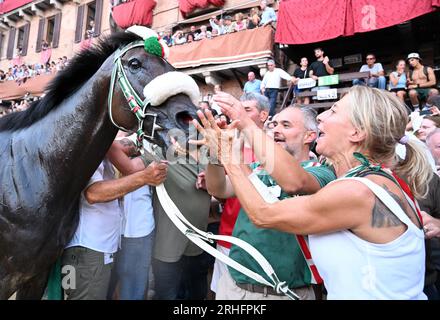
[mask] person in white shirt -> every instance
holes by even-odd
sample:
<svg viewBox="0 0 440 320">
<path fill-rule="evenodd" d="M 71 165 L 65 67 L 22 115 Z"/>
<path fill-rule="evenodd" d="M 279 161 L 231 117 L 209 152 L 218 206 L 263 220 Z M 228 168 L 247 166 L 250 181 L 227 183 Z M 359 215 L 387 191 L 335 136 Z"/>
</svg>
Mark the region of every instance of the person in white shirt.
<svg viewBox="0 0 440 320">
<path fill-rule="evenodd" d="M 162 163 L 153 163 L 142 170 L 115 180 L 115 173 L 112 165 L 106 157 L 101 163 L 81 195 L 79 206 L 79 223 L 76 231 L 63 254 L 62 265 L 75 268 L 75 286 L 66 289 L 67 299 L 72 300 L 102 300 L 106 299 L 110 281 L 113 258 L 113 254 L 117 251 L 121 233 L 122 213 L 117 199 L 147 184 L 154 184 L 165 179 L 167 171 L 167 165 Z"/>
<path fill-rule="evenodd" d="M 119 292 L 118 296 L 120 300 L 143 300 L 148 290 L 149 275 L 154 238 L 155 220 L 153 215 L 152 196 L 150 186 L 146 185 L 129 193 L 124 196 L 122 208 L 123 212 L 123 217 L 121 247 L 117 253 L 115 259 L 115 268 L 112 274 L 112 279 L 108 296 L 111 299 L 118 283 Z M 135 135 L 115 141 L 107 155 L 121 173 L 127 175 L 143 169 L 145 166 L 143 161 L 138 155 L 135 145 Z M 155 186 L 163 181 L 159 179 L 148 184 Z"/>
<path fill-rule="evenodd" d="M 269 60 L 267 63 L 268 69 L 263 78 L 261 85 L 261 93 L 265 95 L 269 99 L 270 105 L 270 109 L 269 116 L 274 116 L 276 109 L 276 102 L 281 83 L 281 79 L 289 81 L 293 83 L 294 77 L 290 76 L 287 72 L 279 68 L 276 68 L 274 60 Z"/>
<path fill-rule="evenodd" d="M 386 80 L 384 70 L 381 63 L 376 63 L 376 58 L 374 54 L 370 53 L 366 55 L 366 64 L 362 65 L 359 72 L 370 72 L 370 76 L 366 79 L 357 79 L 353 80 L 353 85 L 361 85 L 366 83 L 368 86 L 377 88 L 385 90 L 386 86 Z"/>
<path fill-rule="evenodd" d="M 265 26 L 269 24 L 274 23 L 277 21 L 276 13 L 275 13 L 274 9 L 267 6 L 267 1 L 264 0 L 260 2 L 260 7 L 262 11 L 262 14 L 260 24 L 261 26 Z"/>
</svg>

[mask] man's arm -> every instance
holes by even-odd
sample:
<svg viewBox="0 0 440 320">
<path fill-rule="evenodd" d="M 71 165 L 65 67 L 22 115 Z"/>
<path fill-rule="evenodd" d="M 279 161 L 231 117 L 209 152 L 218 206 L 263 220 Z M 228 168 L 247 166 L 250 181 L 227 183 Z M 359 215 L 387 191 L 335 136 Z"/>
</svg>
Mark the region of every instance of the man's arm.
<svg viewBox="0 0 440 320">
<path fill-rule="evenodd" d="M 334 68 L 332 67 L 331 66 L 329 62 L 329 58 L 327 56 L 325 57 L 323 62 L 328 73 L 331 75 L 334 73 Z"/>
<path fill-rule="evenodd" d="M 167 172 L 167 165 L 160 163 L 153 163 L 146 168 L 140 171 L 118 179 L 108 180 L 103 180 L 93 183 L 84 190 L 84 195 L 87 201 L 91 204 L 107 202 L 117 199 L 147 184 L 154 185 L 159 184 L 165 180 Z"/>
<path fill-rule="evenodd" d="M 420 85 L 421 88 L 428 88 L 432 87 L 436 85 L 436 77 L 434 72 L 432 68 L 430 67 L 428 67 L 428 77 L 429 81 L 425 83 L 421 84 Z"/>
<path fill-rule="evenodd" d="M 206 185 L 209 194 L 217 198 L 221 199 L 225 199 L 236 196 L 233 189 L 232 185 L 229 179 L 225 174 L 223 166 L 214 165 L 208 163 L 205 175 Z"/>
<path fill-rule="evenodd" d="M 314 73 L 313 69 L 310 69 L 309 73 L 309 77 L 317 81 L 319 78 L 320 77 L 315 76 Z"/>
<path fill-rule="evenodd" d="M 145 165 L 140 157 L 138 157 L 131 159 L 130 156 L 136 155 L 137 151 L 134 142 L 129 139 L 125 138 L 114 142 L 107 153 L 107 156 L 111 163 L 124 175 L 128 175 L 141 170 L 145 169 Z"/>
</svg>

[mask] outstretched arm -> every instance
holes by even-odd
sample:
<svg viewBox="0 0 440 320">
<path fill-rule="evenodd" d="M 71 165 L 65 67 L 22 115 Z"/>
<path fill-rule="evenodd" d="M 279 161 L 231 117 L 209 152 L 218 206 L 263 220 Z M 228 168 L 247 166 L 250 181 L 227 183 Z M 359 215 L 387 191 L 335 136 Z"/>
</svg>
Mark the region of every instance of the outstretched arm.
<svg viewBox="0 0 440 320">
<path fill-rule="evenodd" d="M 275 229 L 285 232 L 304 235 L 325 233 L 348 229 L 355 229 L 366 222 L 370 216 L 365 212 L 371 212 L 371 203 L 374 202 L 374 197 L 368 189 L 357 182 L 347 181 L 335 183 L 310 196 L 302 196 L 286 199 L 271 204 L 266 203 L 249 180 L 240 166 L 232 165 L 224 165 L 241 205 L 253 223 L 258 227 Z M 350 197 L 345 196 L 350 189 Z"/>
<path fill-rule="evenodd" d="M 264 168 L 277 182 L 286 193 L 294 194 L 300 191 L 307 193 L 313 193 L 321 188 L 315 177 L 304 170 L 296 159 L 280 146 L 276 143 L 248 117 L 240 102 L 230 95 L 225 93 L 215 95 L 214 99 L 229 117 L 234 120 L 239 120 L 239 127 L 245 135 L 252 146 L 254 154 Z"/>
</svg>

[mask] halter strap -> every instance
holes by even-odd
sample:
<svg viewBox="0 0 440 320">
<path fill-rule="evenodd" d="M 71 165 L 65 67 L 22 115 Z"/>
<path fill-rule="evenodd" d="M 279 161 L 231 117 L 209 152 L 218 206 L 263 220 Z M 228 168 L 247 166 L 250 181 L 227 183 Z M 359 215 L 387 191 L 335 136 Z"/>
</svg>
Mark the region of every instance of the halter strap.
<svg viewBox="0 0 440 320">
<path fill-rule="evenodd" d="M 137 138 L 137 146 L 141 151 L 144 137 L 153 138 L 157 124 L 156 126 L 157 114 L 155 113 L 147 113 L 146 110 L 150 103 L 147 99 L 143 100 L 141 99 L 130 83 L 123 67 L 121 59 L 126 52 L 134 48 L 140 47 L 144 47 L 144 41 L 135 41 L 117 50 L 114 59 L 114 65 L 111 76 L 110 84 L 110 88 L 108 96 L 108 102 L 109 116 L 112 123 L 115 126 L 119 129 L 126 132 L 129 130 L 117 124 L 114 120 L 112 114 L 112 104 L 115 85 L 116 81 L 117 81 L 122 91 L 130 109 L 134 114 L 138 121 L 138 129 L 136 130 Z M 144 120 L 147 116 L 152 117 L 153 121 L 152 129 L 149 134 L 145 134 L 143 127 Z"/>
</svg>

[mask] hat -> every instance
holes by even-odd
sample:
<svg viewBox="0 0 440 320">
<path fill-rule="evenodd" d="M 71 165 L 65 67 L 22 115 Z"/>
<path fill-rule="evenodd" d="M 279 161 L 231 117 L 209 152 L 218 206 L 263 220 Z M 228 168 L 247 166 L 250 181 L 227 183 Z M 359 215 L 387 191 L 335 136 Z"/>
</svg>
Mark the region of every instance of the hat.
<svg viewBox="0 0 440 320">
<path fill-rule="evenodd" d="M 422 61 L 422 60 L 419 54 L 417 53 L 411 53 L 407 56 L 407 60 L 411 59 L 412 58 L 418 59 L 418 60 Z"/>
</svg>

